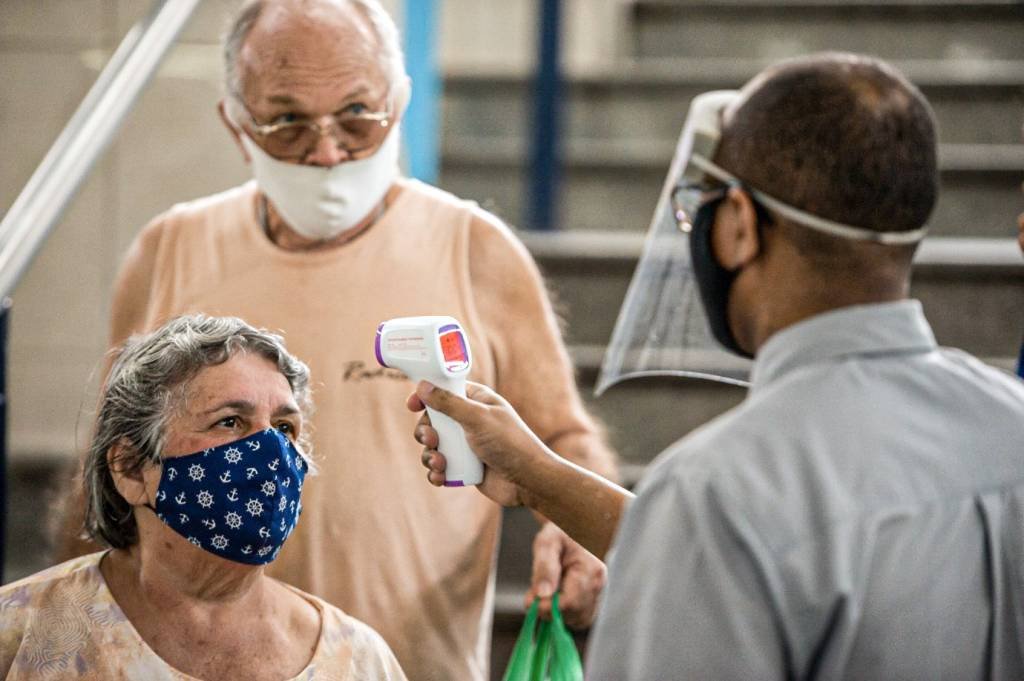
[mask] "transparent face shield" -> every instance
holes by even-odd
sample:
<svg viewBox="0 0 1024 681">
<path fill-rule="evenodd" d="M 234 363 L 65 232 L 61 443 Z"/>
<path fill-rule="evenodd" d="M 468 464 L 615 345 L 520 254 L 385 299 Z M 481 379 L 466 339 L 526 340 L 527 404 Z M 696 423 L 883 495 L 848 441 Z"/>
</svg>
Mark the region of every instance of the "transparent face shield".
<svg viewBox="0 0 1024 681">
<path fill-rule="evenodd" d="M 642 254 L 622 306 L 602 364 L 595 391 L 597 395 L 625 379 L 653 376 L 672 376 L 716 380 L 745 386 L 751 363 L 722 349 L 711 335 L 692 269 L 688 238 L 680 232 L 672 199 L 680 178 L 698 188 L 705 174 L 690 161 L 695 154 L 711 159 L 719 138 L 721 113 L 727 105 L 739 97 L 738 91 L 718 91 L 702 94 L 693 100 L 649 227 Z M 691 204 L 685 208 L 695 211 L 700 198 L 699 190 L 676 195 Z"/>
<path fill-rule="evenodd" d="M 888 244 L 911 244 L 922 239 L 927 228 L 900 232 L 879 232 L 833 222 L 802 211 L 746 185 L 712 162 L 721 132 L 724 111 L 741 97 L 739 91 L 714 91 L 697 96 L 692 103 L 646 237 L 643 252 L 623 303 L 597 379 L 596 395 L 627 379 L 666 376 L 705 379 L 746 386 L 752 362 L 725 350 L 712 336 L 694 275 L 688 235 L 690 224 L 701 204 L 725 186 L 740 186 L 768 212 L 820 232 L 842 238 Z"/>
</svg>

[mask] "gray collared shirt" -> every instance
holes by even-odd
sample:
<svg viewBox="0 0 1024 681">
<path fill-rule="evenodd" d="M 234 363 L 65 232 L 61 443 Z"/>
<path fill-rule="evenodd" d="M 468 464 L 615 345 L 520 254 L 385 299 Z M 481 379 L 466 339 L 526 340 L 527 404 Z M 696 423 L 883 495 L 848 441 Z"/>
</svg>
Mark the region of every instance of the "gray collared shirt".
<svg viewBox="0 0 1024 681">
<path fill-rule="evenodd" d="M 816 316 L 773 335 L 757 355 L 748 397 L 741 405 L 686 437 L 659 457 L 641 483 L 616 539 L 601 615 L 589 643 L 588 678 L 622 681 L 649 679 L 1024 679 L 1024 382 L 989 367 L 961 351 L 939 349 L 916 300 L 851 307 Z"/>
</svg>

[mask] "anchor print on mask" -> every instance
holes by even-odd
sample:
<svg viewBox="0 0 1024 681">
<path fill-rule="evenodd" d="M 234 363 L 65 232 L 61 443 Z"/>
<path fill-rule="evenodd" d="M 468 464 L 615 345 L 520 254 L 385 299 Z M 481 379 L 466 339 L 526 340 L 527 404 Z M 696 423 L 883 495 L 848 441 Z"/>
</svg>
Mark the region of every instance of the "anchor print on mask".
<svg viewBox="0 0 1024 681">
<path fill-rule="evenodd" d="M 302 455 L 284 435 L 275 429 L 267 429 L 243 439 L 181 457 L 165 458 L 154 510 L 169 527 L 195 546 L 226 559 L 249 564 L 266 564 L 277 556 L 286 538 L 293 532 L 302 508 L 299 498 L 308 466 Z"/>
</svg>

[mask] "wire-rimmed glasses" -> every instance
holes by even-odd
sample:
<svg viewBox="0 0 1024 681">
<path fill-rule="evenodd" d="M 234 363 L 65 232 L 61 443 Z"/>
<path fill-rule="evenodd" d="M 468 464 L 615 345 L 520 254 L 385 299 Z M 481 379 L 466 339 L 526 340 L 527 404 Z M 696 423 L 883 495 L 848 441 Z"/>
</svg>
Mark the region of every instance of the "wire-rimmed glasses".
<svg viewBox="0 0 1024 681">
<path fill-rule="evenodd" d="M 393 112 L 392 99 L 390 89 L 385 98 L 385 109 L 378 111 L 368 111 L 363 103 L 354 103 L 337 113 L 329 116 L 330 122 L 320 122 L 328 116 L 312 119 L 287 113 L 268 123 L 259 123 L 244 103 L 240 103 L 250 120 L 250 129 L 265 151 L 277 159 L 287 161 L 301 161 L 314 149 L 323 135 L 331 134 L 339 145 L 354 159 L 367 156 L 381 144 L 389 131 Z"/>
<path fill-rule="evenodd" d="M 728 192 L 729 186 L 704 182 L 694 182 L 682 180 L 674 187 L 670 197 L 673 214 L 678 230 L 684 233 L 689 233 L 692 229 L 692 222 L 701 206 L 722 197 Z"/>
</svg>

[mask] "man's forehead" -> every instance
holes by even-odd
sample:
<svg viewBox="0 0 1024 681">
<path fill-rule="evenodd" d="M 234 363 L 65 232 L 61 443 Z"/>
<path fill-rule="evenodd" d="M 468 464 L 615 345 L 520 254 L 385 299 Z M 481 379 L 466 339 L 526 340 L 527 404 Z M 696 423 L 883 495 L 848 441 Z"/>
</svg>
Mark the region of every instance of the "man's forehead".
<svg viewBox="0 0 1024 681">
<path fill-rule="evenodd" d="M 290 16 L 274 17 L 253 27 L 239 54 L 238 63 L 241 94 L 249 106 L 281 105 L 312 110 L 340 105 L 344 99 L 360 96 L 381 97 L 389 85 L 384 52 L 378 48 L 376 34 L 361 15 L 345 19 L 335 16 L 321 21 L 314 16 Z"/>
<path fill-rule="evenodd" d="M 383 73 L 383 52 L 380 48 L 378 38 L 367 18 L 353 3 L 322 0 L 307 2 L 292 0 L 274 3 L 263 12 L 244 42 L 240 55 L 240 66 L 243 77 L 264 77 L 289 70 L 308 71 L 312 77 L 320 71 L 325 78 L 337 77 L 340 71 L 368 70 Z"/>
<path fill-rule="evenodd" d="M 272 35 L 296 30 L 323 29 L 335 32 L 340 31 L 346 33 L 345 38 L 362 37 L 374 42 L 375 37 L 366 15 L 359 9 L 358 5 L 350 0 L 278 0 L 267 5 L 252 27 L 252 34 L 262 33 Z"/>
</svg>

